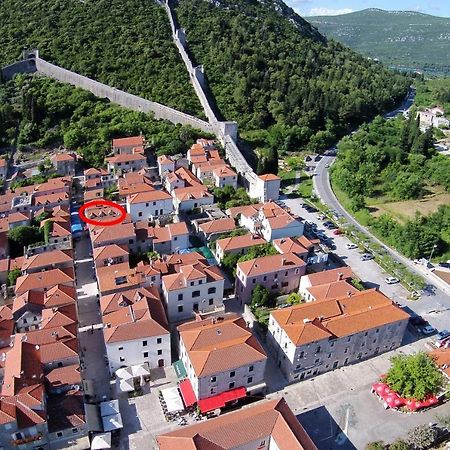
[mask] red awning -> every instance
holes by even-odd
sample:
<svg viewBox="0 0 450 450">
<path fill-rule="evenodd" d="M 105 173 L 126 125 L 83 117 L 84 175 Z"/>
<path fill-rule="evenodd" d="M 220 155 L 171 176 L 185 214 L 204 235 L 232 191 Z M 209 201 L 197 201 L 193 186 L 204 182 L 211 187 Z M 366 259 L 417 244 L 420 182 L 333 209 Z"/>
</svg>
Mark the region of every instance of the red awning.
<svg viewBox="0 0 450 450">
<path fill-rule="evenodd" d="M 202 413 L 204 413 L 220 408 L 224 407 L 226 403 L 235 400 L 237 400 L 246 396 L 246 390 L 243 386 L 223 393 L 215 396 L 204 399 L 198 401 L 198 405 Z"/>
<path fill-rule="evenodd" d="M 189 379 L 185 379 L 179 384 L 179 388 L 181 392 L 184 403 L 186 407 L 188 407 L 194 405 L 197 401 L 197 399 L 193 390 L 191 383 Z"/>
</svg>

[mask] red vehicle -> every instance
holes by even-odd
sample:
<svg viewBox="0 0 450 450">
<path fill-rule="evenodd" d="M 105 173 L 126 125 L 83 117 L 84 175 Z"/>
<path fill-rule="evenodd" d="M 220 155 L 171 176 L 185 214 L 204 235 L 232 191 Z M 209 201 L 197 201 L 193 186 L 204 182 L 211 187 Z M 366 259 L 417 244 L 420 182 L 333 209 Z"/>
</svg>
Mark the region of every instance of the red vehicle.
<svg viewBox="0 0 450 450">
<path fill-rule="evenodd" d="M 337 229 L 333 231 L 333 235 L 340 235 L 342 234 L 342 230 L 338 229 Z"/>
</svg>

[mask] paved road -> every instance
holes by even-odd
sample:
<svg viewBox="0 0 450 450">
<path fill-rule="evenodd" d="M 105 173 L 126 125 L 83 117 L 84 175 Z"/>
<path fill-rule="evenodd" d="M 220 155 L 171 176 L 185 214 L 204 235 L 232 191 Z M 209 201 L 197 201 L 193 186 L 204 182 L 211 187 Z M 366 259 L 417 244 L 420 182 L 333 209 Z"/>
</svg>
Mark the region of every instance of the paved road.
<svg viewBox="0 0 450 450">
<path fill-rule="evenodd" d="M 439 330 L 448 328 L 450 323 L 450 299 L 446 294 L 436 289 L 435 295 L 423 296 L 419 301 L 414 301 L 408 300 L 408 292 L 399 284 L 391 285 L 385 284 L 385 278 L 389 275 L 374 261 L 361 261 L 360 257 L 362 253 L 358 249 L 348 250 L 346 246 L 350 241 L 345 235 L 335 236 L 330 231 L 325 229 L 322 225 L 322 221 L 317 218 L 317 213 L 310 213 L 301 207 L 302 202 L 301 199 L 285 199 L 283 201 L 294 213 L 308 221 L 316 223 L 319 230 L 323 232 L 327 237 L 332 238 L 336 247 L 335 253 L 342 258 L 347 265 L 351 266 L 355 274 L 370 287 L 378 287 L 385 294 L 402 305 L 406 305 L 407 309 L 421 315 Z"/>
<path fill-rule="evenodd" d="M 90 240 L 88 236 L 83 236 L 81 240 L 75 242 L 75 250 L 77 299 L 79 326 L 81 328 L 101 323 L 101 318 L 100 309 L 97 297 L 98 291 L 97 281 L 93 279 L 93 260 L 89 255 L 92 251 Z M 100 401 L 105 398 L 109 399 L 111 396 L 109 370 L 103 356 L 107 354 L 103 336 L 103 330 L 98 330 L 79 332 L 79 339 L 81 351 L 80 358 L 85 367 L 82 372 L 84 380 L 90 380 L 95 394 L 94 400 Z"/>
</svg>

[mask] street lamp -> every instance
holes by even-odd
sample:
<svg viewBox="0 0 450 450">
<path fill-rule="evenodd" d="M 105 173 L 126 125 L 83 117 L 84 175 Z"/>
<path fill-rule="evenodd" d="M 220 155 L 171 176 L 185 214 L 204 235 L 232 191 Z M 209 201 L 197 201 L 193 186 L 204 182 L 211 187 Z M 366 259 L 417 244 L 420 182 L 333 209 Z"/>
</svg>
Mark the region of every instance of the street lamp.
<svg viewBox="0 0 450 450">
<path fill-rule="evenodd" d="M 431 259 L 434 251 L 437 247 L 437 244 L 434 244 L 432 249 L 430 253 L 430 256 L 428 261 L 431 262 Z"/>
</svg>

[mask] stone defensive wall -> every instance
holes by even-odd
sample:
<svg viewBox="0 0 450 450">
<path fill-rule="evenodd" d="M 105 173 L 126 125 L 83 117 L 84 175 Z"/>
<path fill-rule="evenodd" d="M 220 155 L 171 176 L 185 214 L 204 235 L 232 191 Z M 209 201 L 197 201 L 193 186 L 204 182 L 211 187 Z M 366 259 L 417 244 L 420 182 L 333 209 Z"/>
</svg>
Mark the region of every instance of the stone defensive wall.
<svg viewBox="0 0 450 450">
<path fill-rule="evenodd" d="M 129 109 L 146 113 L 153 113 L 156 119 L 165 119 L 175 124 L 188 125 L 208 133 L 214 133 L 214 129 L 212 125 L 205 121 L 159 103 L 151 101 L 115 88 L 55 65 L 46 61 L 38 56 L 38 51 L 36 54 L 29 58 L 11 65 L 5 67 L 1 69 L 1 75 L 4 80 L 11 79 L 15 74 L 22 73 L 38 73 L 49 77 L 61 82 L 66 83 L 82 88 L 91 92 L 96 96 L 102 98 L 107 98 L 112 102 Z"/>
</svg>

